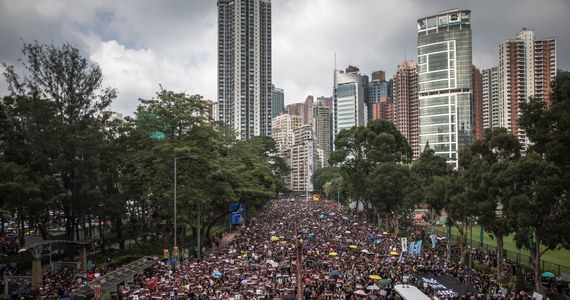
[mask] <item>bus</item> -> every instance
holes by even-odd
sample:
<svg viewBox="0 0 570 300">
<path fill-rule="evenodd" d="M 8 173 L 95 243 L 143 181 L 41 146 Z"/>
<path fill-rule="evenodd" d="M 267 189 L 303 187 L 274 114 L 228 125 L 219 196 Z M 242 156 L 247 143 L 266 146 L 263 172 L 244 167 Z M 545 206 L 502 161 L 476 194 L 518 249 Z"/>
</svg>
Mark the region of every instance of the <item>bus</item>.
<svg viewBox="0 0 570 300">
<path fill-rule="evenodd" d="M 401 299 L 410 300 L 431 300 L 427 295 L 422 292 L 416 287 L 411 285 L 405 284 L 399 284 L 394 286 L 395 291 L 403 298 Z"/>
</svg>

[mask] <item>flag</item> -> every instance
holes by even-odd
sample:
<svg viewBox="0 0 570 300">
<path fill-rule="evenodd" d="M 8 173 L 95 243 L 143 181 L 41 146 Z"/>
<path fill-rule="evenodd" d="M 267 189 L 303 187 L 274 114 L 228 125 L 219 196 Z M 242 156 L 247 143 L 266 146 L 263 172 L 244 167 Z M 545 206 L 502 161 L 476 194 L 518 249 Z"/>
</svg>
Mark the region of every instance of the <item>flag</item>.
<svg viewBox="0 0 570 300">
<path fill-rule="evenodd" d="M 422 240 L 418 240 L 417 242 L 416 240 L 415 248 L 416 246 L 415 252 L 418 256 L 419 255 L 421 254 Z"/>
<path fill-rule="evenodd" d="M 409 254 L 413 254 L 414 252 L 414 247 L 415 243 L 413 240 L 409 245 Z"/>
<path fill-rule="evenodd" d="M 436 245 L 436 234 L 431 234 L 431 239 L 432 247 L 430 248 L 435 249 Z"/>
<path fill-rule="evenodd" d="M 401 250 L 400 255 L 397 261 L 399 264 L 401 262 L 404 251 L 402 251 Z"/>
</svg>

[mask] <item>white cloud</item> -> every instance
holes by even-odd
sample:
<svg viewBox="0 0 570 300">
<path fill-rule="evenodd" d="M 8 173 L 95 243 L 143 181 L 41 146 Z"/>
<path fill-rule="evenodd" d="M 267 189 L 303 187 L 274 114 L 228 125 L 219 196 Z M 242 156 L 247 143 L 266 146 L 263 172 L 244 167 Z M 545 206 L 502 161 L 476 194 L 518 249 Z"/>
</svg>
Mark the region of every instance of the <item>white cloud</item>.
<svg viewBox="0 0 570 300">
<path fill-rule="evenodd" d="M 498 43 L 507 38 L 512 38 L 521 27 L 535 28 L 538 37 L 558 37 L 558 64 L 561 69 L 570 69 L 570 43 L 566 31 L 570 26 L 570 19 L 566 15 L 570 8 L 570 1 L 554 0 L 545 5 L 542 1 L 528 0 L 483 1 L 449 0 L 428 1 L 420 0 L 350 0 L 273 0 L 272 4 L 273 70 L 273 84 L 285 90 L 286 103 L 303 101 L 307 95 L 331 96 L 335 52 L 337 59 L 337 68 L 343 69 L 350 64 L 358 66 L 364 75 L 383 68 L 389 78 L 404 57 L 414 59 L 416 55 L 416 19 L 450 8 L 472 9 L 473 63 L 480 68 L 488 68 L 497 64 Z M 69 42 L 79 48 L 85 56 L 100 64 L 105 76 L 105 84 L 118 88 L 119 96 L 112 108 L 124 114 L 131 115 L 138 103 L 138 98 L 152 98 L 161 83 L 165 89 L 203 95 L 206 99 L 216 99 L 217 37 L 217 11 L 216 0 L 122 0 L 77 1 L 73 0 L 5 0 L 0 2 L 0 60 L 17 66 L 22 42 L 59 43 Z M 6 83 L 0 80 L 0 93 L 6 89 Z"/>
</svg>

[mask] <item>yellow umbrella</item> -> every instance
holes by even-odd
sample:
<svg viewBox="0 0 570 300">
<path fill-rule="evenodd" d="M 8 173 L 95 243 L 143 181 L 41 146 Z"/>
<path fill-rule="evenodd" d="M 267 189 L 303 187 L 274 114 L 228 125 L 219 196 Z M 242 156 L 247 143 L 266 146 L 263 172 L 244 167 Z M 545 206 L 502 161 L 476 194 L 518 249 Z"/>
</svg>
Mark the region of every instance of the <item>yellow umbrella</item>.
<svg viewBox="0 0 570 300">
<path fill-rule="evenodd" d="M 241 256 L 244 258 L 248 258 L 248 253 L 245 253 Z"/>
<path fill-rule="evenodd" d="M 376 275 L 370 275 L 369 278 L 375 280 L 379 280 L 382 278 L 380 276 Z"/>
<path fill-rule="evenodd" d="M 275 236 L 271 236 L 270 239 L 271 241 L 275 241 L 279 240 L 279 237 Z"/>
<path fill-rule="evenodd" d="M 349 248 L 355 249 L 358 247 L 355 245 L 349 245 Z"/>
<path fill-rule="evenodd" d="M 281 242 L 282 244 L 286 244 L 288 242 L 286 240 L 282 240 Z"/>
<path fill-rule="evenodd" d="M 394 251 L 390 252 L 390 255 L 399 255 L 399 253 Z"/>
<path fill-rule="evenodd" d="M 339 255 L 335 252 L 330 252 L 329 255 L 332 256 L 336 256 Z"/>
</svg>

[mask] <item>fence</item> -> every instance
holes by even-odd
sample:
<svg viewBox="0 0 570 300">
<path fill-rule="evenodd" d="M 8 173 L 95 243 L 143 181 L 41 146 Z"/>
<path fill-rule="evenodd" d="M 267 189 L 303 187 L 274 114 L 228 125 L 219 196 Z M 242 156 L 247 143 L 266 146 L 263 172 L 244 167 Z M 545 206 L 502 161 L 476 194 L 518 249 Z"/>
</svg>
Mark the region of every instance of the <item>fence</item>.
<svg viewBox="0 0 570 300">
<path fill-rule="evenodd" d="M 504 255 L 504 258 L 516 262 L 522 266 L 525 266 L 530 268 L 534 268 L 534 264 L 530 255 L 522 253 L 521 248 L 516 251 L 504 249 L 503 251 Z M 542 259 L 540 262 L 541 270 L 544 271 L 549 271 L 555 273 L 555 274 L 570 273 L 570 266 L 561 265 L 547 260 Z M 496 253 L 497 245 L 489 244 L 484 242 L 481 247 L 476 247 L 481 245 L 480 240 L 471 239 L 471 236 L 467 235 L 467 245 L 472 245 L 476 248 L 481 248 L 487 251 Z M 436 233 L 441 236 L 447 236 L 447 232 L 440 229 L 436 229 Z M 459 235 L 453 234 L 452 233 L 451 238 L 452 242 L 459 240 Z"/>
</svg>

